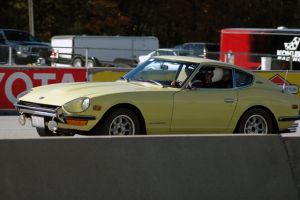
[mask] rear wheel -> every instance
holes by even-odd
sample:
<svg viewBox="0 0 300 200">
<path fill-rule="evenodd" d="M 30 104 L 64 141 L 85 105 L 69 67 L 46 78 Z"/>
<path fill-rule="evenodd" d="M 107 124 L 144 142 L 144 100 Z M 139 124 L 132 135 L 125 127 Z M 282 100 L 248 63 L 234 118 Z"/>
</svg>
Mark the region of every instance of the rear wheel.
<svg viewBox="0 0 300 200">
<path fill-rule="evenodd" d="M 251 134 L 270 134 L 275 132 L 275 126 L 269 113 L 262 109 L 256 108 L 255 108 L 246 112 L 242 117 L 239 124 L 237 129 L 238 133 Z"/>
<path fill-rule="evenodd" d="M 131 110 L 126 108 L 120 108 L 115 110 L 114 110 L 107 114 L 96 127 L 92 130 L 92 134 L 101 135 L 133 135 L 140 134 L 141 132 L 141 126 L 140 121 L 134 111 Z"/>
</svg>

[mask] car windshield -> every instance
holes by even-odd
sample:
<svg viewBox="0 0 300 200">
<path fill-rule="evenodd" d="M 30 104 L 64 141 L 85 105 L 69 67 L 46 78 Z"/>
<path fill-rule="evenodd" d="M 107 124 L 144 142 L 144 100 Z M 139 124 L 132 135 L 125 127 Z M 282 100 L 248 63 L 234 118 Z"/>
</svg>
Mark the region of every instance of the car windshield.
<svg viewBox="0 0 300 200">
<path fill-rule="evenodd" d="M 23 31 L 7 30 L 5 30 L 4 33 L 7 39 L 7 40 L 12 41 L 39 41 L 36 39 L 28 33 Z"/>
<path fill-rule="evenodd" d="M 182 85 L 193 72 L 198 65 L 198 63 L 194 63 L 182 62 L 172 61 L 157 59 L 151 59 L 143 63 L 133 70 L 126 74 L 123 78 L 129 81 L 139 81 L 148 82 L 165 86 L 177 87 L 181 87 Z"/>
</svg>

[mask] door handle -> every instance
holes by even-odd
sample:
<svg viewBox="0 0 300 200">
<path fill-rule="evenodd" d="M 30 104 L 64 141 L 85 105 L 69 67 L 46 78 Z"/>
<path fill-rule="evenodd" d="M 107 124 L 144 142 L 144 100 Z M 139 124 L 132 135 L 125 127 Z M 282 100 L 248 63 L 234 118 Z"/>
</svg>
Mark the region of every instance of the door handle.
<svg viewBox="0 0 300 200">
<path fill-rule="evenodd" d="M 232 103 L 236 100 L 230 98 L 226 98 L 225 100 L 224 98 L 224 102 L 227 103 Z"/>
</svg>

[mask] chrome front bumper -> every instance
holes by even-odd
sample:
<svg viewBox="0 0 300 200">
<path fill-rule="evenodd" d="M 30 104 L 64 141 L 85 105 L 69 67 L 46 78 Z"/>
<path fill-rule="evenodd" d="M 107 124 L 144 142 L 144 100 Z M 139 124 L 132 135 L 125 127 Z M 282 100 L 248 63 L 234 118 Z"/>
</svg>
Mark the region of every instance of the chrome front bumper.
<svg viewBox="0 0 300 200">
<path fill-rule="evenodd" d="M 79 115 L 68 114 L 70 115 L 62 114 L 57 114 L 59 113 L 58 110 L 62 107 L 56 106 L 42 105 L 34 104 L 30 103 L 30 105 L 26 105 L 27 102 L 23 103 L 25 102 L 19 103 L 19 102 L 15 104 L 15 106 L 17 110 L 20 114 L 31 115 L 35 115 L 39 116 L 48 117 L 52 119 L 52 120 L 57 119 L 61 122 L 63 122 L 64 123 L 66 118 L 80 119 L 95 120 L 96 118 L 95 116 Z"/>
<path fill-rule="evenodd" d="M 42 116 L 54 118 L 58 118 L 57 113 L 57 109 L 58 111 L 59 107 L 53 108 L 47 108 L 35 106 L 30 106 L 17 103 L 16 102 L 15 106 L 17 110 L 20 114 L 26 114 Z"/>
</svg>

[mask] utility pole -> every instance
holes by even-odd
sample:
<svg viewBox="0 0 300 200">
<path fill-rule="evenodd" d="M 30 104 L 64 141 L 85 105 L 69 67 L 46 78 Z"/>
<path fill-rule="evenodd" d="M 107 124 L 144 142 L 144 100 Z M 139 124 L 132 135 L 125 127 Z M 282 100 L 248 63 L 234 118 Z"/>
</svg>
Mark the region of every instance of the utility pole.
<svg viewBox="0 0 300 200">
<path fill-rule="evenodd" d="M 34 28 L 34 17 L 33 4 L 33 0 L 28 0 L 28 4 L 29 16 L 29 29 L 30 33 L 34 36 L 35 35 Z"/>
</svg>

